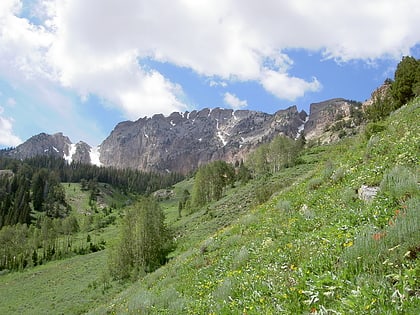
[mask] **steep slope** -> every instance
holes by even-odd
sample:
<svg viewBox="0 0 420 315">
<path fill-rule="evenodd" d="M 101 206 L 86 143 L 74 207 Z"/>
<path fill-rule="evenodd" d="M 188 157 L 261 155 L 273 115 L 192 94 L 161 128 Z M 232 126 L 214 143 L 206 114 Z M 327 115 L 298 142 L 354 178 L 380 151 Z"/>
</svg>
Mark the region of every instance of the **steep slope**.
<svg viewBox="0 0 420 315">
<path fill-rule="evenodd" d="M 146 276 L 109 303 L 91 313 L 95 314 L 116 313 L 179 314 L 365 314 L 417 314 L 420 304 L 420 232 L 419 145 L 420 98 L 394 113 L 378 129 L 372 124 L 360 135 L 332 145 L 315 147 L 305 153 L 298 168 L 306 167 L 305 174 L 286 169 L 263 182 L 283 183 L 270 201 L 258 206 L 250 205 L 246 192 L 256 191 L 262 182 L 251 182 L 239 191 L 235 189 L 222 200 L 173 222 L 172 225 L 182 232 L 175 257 L 165 266 Z M 359 199 L 355 191 L 363 185 L 380 186 L 378 194 L 369 202 Z M 175 207 L 166 211 L 170 213 L 178 211 Z M 239 214 L 236 220 L 231 216 Z"/>
<path fill-rule="evenodd" d="M 291 107 L 285 110 L 281 110 L 272 115 L 260 112 L 241 110 L 236 111 L 218 108 L 182 113 L 173 113 L 167 117 L 156 115 L 151 118 L 143 118 L 133 122 L 128 121 L 118 124 L 107 139 L 100 145 L 100 161 L 104 166 L 127 167 L 150 171 L 175 171 L 183 173 L 187 173 L 202 164 L 213 160 L 238 161 L 246 154 L 260 143 L 270 141 L 275 135 L 282 134 L 294 138 L 307 115 L 303 112 L 299 113 L 296 107 Z"/>
</svg>

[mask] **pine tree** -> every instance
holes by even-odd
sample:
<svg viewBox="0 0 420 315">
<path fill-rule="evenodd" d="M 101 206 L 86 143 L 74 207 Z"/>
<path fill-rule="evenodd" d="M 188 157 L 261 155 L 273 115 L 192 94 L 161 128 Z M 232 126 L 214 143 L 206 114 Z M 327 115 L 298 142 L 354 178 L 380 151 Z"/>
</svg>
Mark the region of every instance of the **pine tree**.
<svg viewBox="0 0 420 315">
<path fill-rule="evenodd" d="M 405 104 L 417 94 L 420 83 L 420 60 L 418 60 L 413 57 L 405 56 L 402 60 L 398 65 L 395 74 L 395 78 L 391 89 L 393 98 L 397 104 L 397 108 Z"/>
</svg>

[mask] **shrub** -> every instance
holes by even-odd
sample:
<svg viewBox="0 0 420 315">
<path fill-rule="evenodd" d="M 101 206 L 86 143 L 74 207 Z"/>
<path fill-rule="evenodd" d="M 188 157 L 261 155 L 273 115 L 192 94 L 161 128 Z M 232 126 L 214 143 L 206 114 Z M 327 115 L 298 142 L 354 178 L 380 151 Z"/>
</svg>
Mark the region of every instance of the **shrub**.
<svg viewBox="0 0 420 315">
<path fill-rule="evenodd" d="M 365 137 L 367 140 L 371 139 L 371 138 L 373 135 L 383 131 L 386 130 L 386 126 L 384 123 L 380 122 L 372 122 L 368 124 L 367 123 L 364 133 Z"/>
<path fill-rule="evenodd" d="M 229 278 L 227 278 L 219 284 L 216 288 L 213 293 L 214 298 L 218 301 L 223 302 L 227 302 L 229 298 L 232 294 L 232 290 L 233 284 L 231 279 Z"/>
<path fill-rule="evenodd" d="M 234 269 L 238 269 L 245 265 L 247 261 L 249 258 L 249 252 L 248 250 L 244 245 L 235 256 L 234 259 L 233 263 L 233 267 Z"/>
<path fill-rule="evenodd" d="M 349 204 L 356 201 L 358 198 L 357 194 L 355 190 L 349 187 L 347 187 L 342 191 L 341 195 L 341 199 L 345 204 Z"/>
<path fill-rule="evenodd" d="M 395 201 L 400 201 L 412 196 L 419 191 L 419 189 L 416 176 L 407 168 L 403 166 L 397 165 L 387 174 L 384 177 L 380 185 L 381 193 L 387 195 Z"/>
<path fill-rule="evenodd" d="M 289 215 L 291 214 L 293 210 L 292 207 L 291 202 L 287 200 L 279 200 L 277 204 L 277 208 L 283 213 L 288 216 Z"/>
<path fill-rule="evenodd" d="M 310 190 L 315 190 L 320 187 L 323 182 L 322 178 L 316 177 L 310 180 L 307 185 L 309 191 Z"/>
<path fill-rule="evenodd" d="M 343 167 L 339 167 L 341 168 L 336 169 L 331 176 L 331 180 L 336 183 L 337 182 L 341 181 L 344 178 L 345 174 L 345 169 Z"/>
</svg>

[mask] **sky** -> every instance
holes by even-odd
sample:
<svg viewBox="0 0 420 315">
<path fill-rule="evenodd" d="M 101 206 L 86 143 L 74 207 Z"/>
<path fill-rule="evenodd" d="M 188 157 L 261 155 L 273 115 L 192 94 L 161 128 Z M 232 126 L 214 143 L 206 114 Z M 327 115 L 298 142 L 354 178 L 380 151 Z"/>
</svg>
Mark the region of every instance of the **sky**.
<svg viewBox="0 0 420 315">
<path fill-rule="evenodd" d="M 309 104 L 339 97 L 359 101 L 367 100 L 373 91 L 388 78 L 393 78 L 395 69 L 402 56 L 410 55 L 420 59 L 420 0 L 322 0 L 111 0 L 0 0 L 0 148 L 16 146 L 36 134 L 62 132 L 75 143 L 81 140 L 93 146 L 99 145 L 110 133 L 118 122 L 152 116 L 158 113 L 168 115 L 175 111 L 182 112 L 216 107 L 255 110 L 271 113 L 295 105 L 301 110 L 309 111 Z"/>
</svg>

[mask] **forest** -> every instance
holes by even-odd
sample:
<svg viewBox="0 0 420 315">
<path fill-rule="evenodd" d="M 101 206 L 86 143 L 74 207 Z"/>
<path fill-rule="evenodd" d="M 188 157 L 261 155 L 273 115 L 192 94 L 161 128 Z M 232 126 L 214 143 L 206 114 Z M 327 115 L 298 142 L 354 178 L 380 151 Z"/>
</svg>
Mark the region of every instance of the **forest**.
<svg viewBox="0 0 420 315">
<path fill-rule="evenodd" d="M 66 160 L 41 156 L 21 161 L 0 157 L 0 270 L 18 270 L 75 254 L 83 254 L 103 249 L 104 245 L 102 241 L 93 242 L 92 240 L 77 243 L 73 242 L 74 236 L 81 228 L 73 210 L 67 201 L 65 183 L 79 183 L 82 190 L 89 192 L 89 205 L 94 215 L 88 216 L 91 221 L 98 217 L 95 227 L 102 227 L 115 221 L 115 217 L 108 215 L 112 208 L 103 210 L 104 214 L 99 216 L 96 201 L 99 183 L 112 186 L 123 194 L 146 195 L 161 188 L 169 187 L 183 178 L 180 174 L 165 174 L 149 173 L 126 169 L 122 170 L 100 167 L 78 163 L 67 164 Z"/>
</svg>

